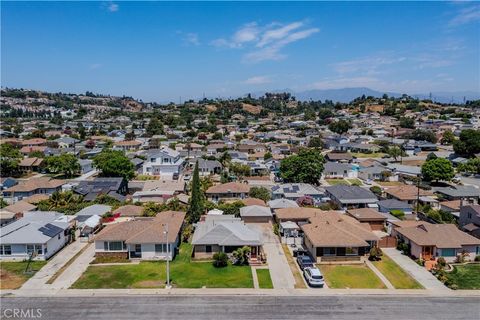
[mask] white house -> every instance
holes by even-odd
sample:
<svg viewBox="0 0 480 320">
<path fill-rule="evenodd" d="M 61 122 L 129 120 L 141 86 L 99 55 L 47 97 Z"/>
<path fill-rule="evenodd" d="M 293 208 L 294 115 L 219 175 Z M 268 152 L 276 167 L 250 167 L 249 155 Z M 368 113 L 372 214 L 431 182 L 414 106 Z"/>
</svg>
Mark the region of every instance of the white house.
<svg viewBox="0 0 480 320">
<path fill-rule="evenodd" d="M 181 173 L 186 163 L 185 159 L 180 156 L 179 152 L 176 151 L 165 146 L 163 146 L 159 149 L 152 149 L 147 152 L 147 158 L 143 165 L 143 174 L 148 175 L 159 175 L 165 178 L 169 177 L 173 178 Z"/>
<path fill-rule="evenodd" d="M 66 216 L 60 213 L 51 211 L 47 212 L 35 211 L 37 212 L 26 212 L 22 218 L 0 228 L 0 260 L 22 260 L 29 259 L 30 255 L 34 255 L 33 260 L 46 260 L 57 252 L 67 244 L 70 240 L 70 231 L 75 222 L 75 216 Z"/>
</svg>

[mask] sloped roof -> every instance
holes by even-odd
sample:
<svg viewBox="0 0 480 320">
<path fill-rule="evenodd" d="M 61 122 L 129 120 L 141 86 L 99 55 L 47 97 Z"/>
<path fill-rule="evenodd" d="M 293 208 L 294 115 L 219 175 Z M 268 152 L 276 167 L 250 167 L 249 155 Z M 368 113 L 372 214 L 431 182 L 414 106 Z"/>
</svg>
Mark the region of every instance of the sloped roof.
<svg viewBox="0 0 480 320">
<path fill-rule="evenodd" d="M 453 224 L 431 224 L 426 222 L 419 225 L 412 227 L 397 228 L 396 231 L 401 234 L 406 238 L 415 243 L 422 246 L 435 246 L 438 248 L 460 248 L 465 245 L 480 245 L 480 240 L 466 233 L 461 231 Z"/>
<path fill-rule="evenodd" d="M 192 244 L 197 245 L 209 245 L 214 244 L 224 246 L 262 245 L 263 243 L 261 236 L 258 232 L 251 229 L 238 218 L 221 216 L 207 216 L 205 221 L 198 223 L 193 236 Z"/>
<path fill-rule="evenodd" d="M 250 187 L 248 184 L 235 182 L 228 182 L 230 183 L 226 183 L 213 186 L 209 188 L 206 192 L 207 194 L 210 193 L 212 194 L 217 193 L 247 193 L 250 191 Z"/>
<path fill-rule="evenodd" d="M 240 216 L 243 217 L 271 217 L 272 215 L 270 208 L 264 207 L 266 206 L 250 205 L 252 206 L 247 206 L 240 208 Z"/>
</svg>

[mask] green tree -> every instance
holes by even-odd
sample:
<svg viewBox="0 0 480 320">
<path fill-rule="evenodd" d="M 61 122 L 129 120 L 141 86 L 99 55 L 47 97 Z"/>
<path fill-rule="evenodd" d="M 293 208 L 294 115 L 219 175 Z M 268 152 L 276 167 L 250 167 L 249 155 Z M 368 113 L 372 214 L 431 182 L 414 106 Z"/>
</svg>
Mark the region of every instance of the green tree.
<svg viewBox="0 0 480 320">
<path fill-rule="evenodd" d="M 250 166 L 245 164 L 232 162 L 231 164 L 230 162 L 229 170 L 235 174 L 238 178 L 239 179 L 241 179 L 246 176 L 250 176 L 251 171 L 251 167 Z"/>
<path fill-rule="evenodd" d="M 452 164 L 449 160 L 442 158 L 437 158 L 425 162 L 422 166 L 421 170 L 424 180 L 429 181 L 440 181 L 438 180 L 450 181 L 454 176 L 454 170 Z"/>
<path fill-rule="evenodd" d="M 96 167 L 101 171 L 101 176 L 108 177 L 122 177 L 128 180 L 132 179 L 134 176 L 134 166 L 130 160 L 126 157 L 122 151 L 106 149 L 93 158 L 93 162 Z"/>
<path fill-rule="evenodd" d="M 466 163 L 463 163 L 459 164 L 457 168 L 458 172 L 461 172 L 473 174 L 480 174 L 480 158 L 471 158 L 473 159 L 469 159 Z"/>
<path fill-rule="evenodd" d="M 45 159 L 47 167 L 47 170 L 51 173 L 59 174 L 63 175 L 68 178 L 79 174 L 81 169 L 78 159 L 72 154 L 65 153 L 58 155 L 49 157 Z"/>
<path fill-rule="evenodd" d="M 441 141 L 441 144 L 445 145 L 449 145 L 454 143 L 455 139 L 455 136 L 451 130 L 446 130 L 443 134 Z"/>
<path fill-rule="evenodd" d="M 239 248 L 232 253 L 233 256 L 235 260 L 235 264 L 238 265 L 247 265 L 248 263 L 249 255 L 251 250 L 250 247 L 246 246 Z"/>
<path fill-rule="evenodd" d="M 250 191 L 249 192 L 249 196 L 253 198 L 257 198 L 262 200 L 266 202 L 270 200 L 271 198 L 271 193 L 267 188 L 263 187 L 251 187 Z"/>
<path fill-rule="evenodd" d="M 280 173 L 282 178 L 287 182 L 300 182 L 313 184 L 317 185 L 319 183 L 319 179 L 324 169 L 324 158 L 319 149 L 301 149 L 297 155 L 292 155 L 282 160 L 280 164 Z"/>
<path fill-rule="evenodd" d="M 19 150 L 8 143 L 4 143 L 0 145 L 0 160 L 1 176 L 9 176 L 18 173 L 18 167 L 20 160 L 22 156 Z"/>
<path fill-rule="evenodd" d="M 473 157 L 475 154 L 480 153 L 480 130 L 468 129 L 461 131 L 459 139 L 453 142 L 453 148 L 456 154 L 469 158 Z"/>
<path fill-rule="evenodd" d="M 339 134 L 343 134 L 347 132 L 352 126 L 350 122 L 345 120 L 338 120 L 338 121 L 330 123 L 329 127 L 328 125 L 329 130 L 335 133 Z"/>
<path fill-rule="evenodd" d="M 324 145 L 323 142 L 320 137 L 313 137 L 309 140 L 308 145 L 308 147 L 311 148 L 317 148 L 322 149 Z"/>
<path fill-rule="evenodd" d="M 204 209 L 205 200 L 204 195 L 201 190 L 201 186 L 199 174 L 198 162 L 197 160 L 194 170 L 192 180 L 191 195 L 189 201 L 189 205 L 187 213 L 187 218 L 190 223 L 194 223 L 198 221 L 205 210 Z"/>
<path fill-rule="evenodd" d="M 400 127 L 405 128 L 409 128 L 414 129 L 415 127 L 415 119 L 411 117 L 401 117 L 399 121 L 400 125 Z"/>
<path fill-rule="evenodd" d="M 246 205 L 241 201 L 234 201 L 236 202 L 228 203 L 222 203 L 217 206 L 219 210 L 222 210 L 225 215 L 232 215 L 236 217 L 239 217 L 240 215 L 240 208 L 244 207 Z"/>
<path fill-rule="evenodd" d="M 427 141 L 432 143 L 436 143 L 437 141 L 436 135 L 431 131 L 429 130 L 425 130 L 417 129 L 405 135 L 406 138 L 411 139 L 418 141 Z"/>
<path fill-rule="evenodd" d="M 159 135 L 164 134 L 164 130 L 163 123 L 156 117 L 152 117 L 146 128 L 146 132 L 148 136 Z"/>
<path fill-rule="evenodd" d="M 395 161 L 397 161 L 397 158 L 401 156 L 403 151 L 400 147 L 396 146 L 392 146 L 387 149 L 387 154 L 394 158 Z"/>
</svg>

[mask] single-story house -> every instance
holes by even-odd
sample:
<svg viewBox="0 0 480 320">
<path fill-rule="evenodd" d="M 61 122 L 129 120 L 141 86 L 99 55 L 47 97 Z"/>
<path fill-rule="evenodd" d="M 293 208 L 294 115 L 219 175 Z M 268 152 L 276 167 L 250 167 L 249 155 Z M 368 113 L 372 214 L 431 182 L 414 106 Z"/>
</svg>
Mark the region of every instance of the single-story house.
<svg viewBox="0 0 480 320">
<path fill-rule="evenodd" d="M 207 215 L 204 220 L 197 223 L 194 233 L 192 241 L 194 249 L 193 253 L 195 258 L 211 258 L 215 252 L 221 252 L 230 253 L 239 248 L 246 246 L 251 248 L 250 259 L 257 259 L 262 253 L 262 249 L 263 241 L 260 233 L 247 225 L 239 218 L 228 215 Z"/>
<path fill-rule="evenodd" d="M 327 196 L 335 203 L 340 207 L 344 209 L 351 208 L 359 208 L 375 206 L 378 200 L 376 196 L 370 190 L 357 186 L 338 185 L 325 188 Z"/>
<path fill-rule="evenodd" d="M 351 209 L 347 210 L 346 214 L 352 217 L 358 221 L 362 223 L 367 223 L 372 230 L 377 230 L 382 231 L 384 228 L 387 220 L 386 216 L 375 210 L 371 208 L 363 208 L 359 209 Z"/>
<path fill-rule="evenodd" d="M 264 206 L 254 205 L 250 205 L 252 206 L 247 206 L 240 208 L 240 216 L 242 220 L 246 223 L 267 223 L 272 221 L 273 216 L 270 208 Z"/>
<path fill-rule="evenodd" d="M 0 260 L 22 260 L 29 259 L 32 254 L 34 260 L 46 260 L 57 252 L 67 244 L 71 240 L 70 229 L 75 225 L 74 216 L 66 216 L 57 212 L 44 212 L 39 211 L 35 212 L 26 212 L 23 217 L 7 225 L 0 228 Z"/>
<path fill-rule="evenodd" d="M 389 213 L 393 210 L 400 210 L 404 212 L 406 214 L 411 214 L 412 212 L 412 205 L 405 201 L 401 201 L 396 199 L 384 199 L 386 200 L 381 200 L 377 202 L 378 207 L 379 211 L 385 213 Z"/>
<path fill-rule="evenodd" d="M 311 197 L 315 203 L 320 203 L 325 196 L 325 190 L 306 183 L 284 183 L 286 184 L 277 185 L 272 188 L 272 199 L 280 199 L 284 198 L 289 200 L 296 201 L 300 198 L 306 197 Z"/>
<path fill-rule="evenodd" d="M 425 260 L 429 260 L 438 257 L 443 257 L 450 262 L 454 261 L 458 254 L 466 253 L 467 259 L 473 261 L 476 255 L 480 255 L 480 239 L 474 237 L 460 230 L 454 224 L 431 224 L 427 222 L 422 222 L 414 226 L 394 228 L 394 231 L 399 240 L 409 244 L 411 255 L 417 258 L 421 258 Z"/>
<path fill-rule="evenodd" d="M 118 214 L 123 217 L 139 217 L 143 216 L 144 208 L 143 206 L 131 205 L 124 205 L 112 211 L 113 214 Z"/>
<path fill-rule="evenodd" d="M 277 199 L 268 201 L 267 204 L 272 210 L 274 210 L 284 208 L 298 208 L 299 206 L 296 201 L 291 200 L 282 198 L 283 199 Z"/>
<path fill-rule="evenodd" d="M 178 247 L 180 243 L 180 236 L 185 216 L 185 212 L 169 211 L 159 213 L 155 218 L 139 218 L 135 220 L 128 221 L 111 224 L 107 226 L 95 236 L 95 256 L 113 256 L 131 259 L 154 260 L 172 260 L 175 256 Z"/>
<path fill-rule="evenodd" d="M 323 213 L 309 219 L 309 223 L 302 225 L 301 228 L 304 234 L 304 246 L 318 263 L 351 260 L 360 261 L 368 254 L 370 249 L 375 246 L 379 239 L 370 229 L 369 225 L 361 223 L 348 215 L 344 215 L 334 212 Z"/>
<path fill-rule="evenodd" d="M 211 187 L 207 189 L 206 193 L 207 199 L 214 202 L 218 202 L 221 200 L 229 201 L 227 200 L 239 200 L 247 198 L 250 190 L 250 186 L 248 184 L 236 182 L 228 182 L 230 183 L 219 184 Z"/>
<path fill-rule="evenodd" d="M 388 198 L 406 202 L 409 204 L 413 204 L 417 201 L 417 196 L 424 197 L 429 197 L 433 196 L 433 192 L 419 188 L 414 185 L 404 185 L 400 186 L 397 186 L 385 188 L 385 192 Z"/>
<path fill-rule="evenodd" d="M 323 174 L 324 178 L 328 179 L 333 178 L 357 178 L 358 174 L 358 171 L 353 168 L 352 164 L 347 163 L 327 162 L 324 166 L 324 170 Z"/>
<path fill-rule="evenodd" d="M 13 201 L 18 201 L 30 196 L 37 194 L 53 194 L 54 192 L 61 191 L 65 181 L 56 179 L 51 179 L 47 177 L 42 177 L 38 178 L 32 178 L 27 180 L 21 181 L 17 184 L 3 191 L 3 195 L 5 198 L 9 198 Z"/>
</svg>

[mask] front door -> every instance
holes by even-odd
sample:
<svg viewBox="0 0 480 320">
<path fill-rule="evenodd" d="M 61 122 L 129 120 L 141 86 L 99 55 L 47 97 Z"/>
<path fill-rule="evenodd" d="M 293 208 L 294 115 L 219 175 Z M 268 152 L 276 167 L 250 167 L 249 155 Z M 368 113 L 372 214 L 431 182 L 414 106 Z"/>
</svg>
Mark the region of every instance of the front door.
<svg viewBox="0 0 480 320">
<path fill-rule="evenodd" d="M 135 244 L 134 253 L 133 257 L 137 258 L 141 258 L 142 254 L 141 244 Z"/>
<path fill-rule="evenodd" d="M 251 252 L 250 256 L 253 258 L 256 258 L 257 256 L 257 250 L 258 250 L 256 246 L 252 247 L 251 248 Z"/>
<path fill-rule="evenodd" d="M 423 258 L 425 260 L 430 260 L 433 254 L 433 248 L 430 246 L 426 246 L 424 247 Z"/>
</svg>

